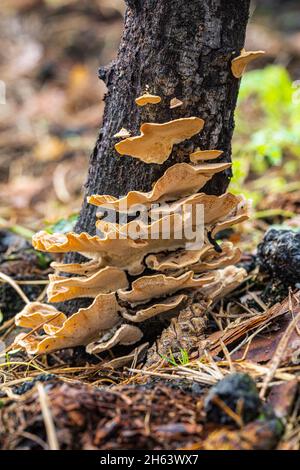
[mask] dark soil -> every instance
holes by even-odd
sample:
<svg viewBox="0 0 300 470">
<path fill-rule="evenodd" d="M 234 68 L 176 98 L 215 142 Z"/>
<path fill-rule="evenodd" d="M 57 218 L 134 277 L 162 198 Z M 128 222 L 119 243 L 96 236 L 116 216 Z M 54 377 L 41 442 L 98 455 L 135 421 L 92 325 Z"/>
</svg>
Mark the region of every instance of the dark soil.
<svg viewBox="0 0 300 470">
<path fill-rule="evenodd" d="M 154 449 L 161 450 L 204 448 L 211 438 L 211 433 L 216 427 L 212 427 L 206 420 L 203 405 L 203 396 L 196 393 L 184 391 L 180 388 L 170 386 L 162 381 L 157 384 L 120 386 L 109 390 L 92 388 L 79 383 L 68 384 L 50 380 L 44 385 L 49 399 L 49 403 L 61 449 L 100 449 L 104 450 L 127 449 Z M 7 405 L 1 414 L 0 441 L 1 448 L 10 449 L 41 449 L 41 444 L 28 436 L 38 436 L 42 441 L 47 442 L 38 396 L 34 388 L 24 400 L 21 407 L 14 401 Z M 260 428 L 268 428 L 269 449 L 274 446 L 280 436 L 280 423 L 276 426 L 266 419 L 260 422 Z M 238 438 L 238 429 L 234 425 L 221 428 L 223 432 L 232 433 Z M 257 423 L 253 422 L 253 427 L 257 428 Z M 230 393 L 234 394 L 236 390 L 232 389 Z M 261 445 L 257 439 L 256 446 Z"/>
<path fill-rule="evenodd" d="M 47 280 L 51 258 L 49 255 L 36 252 L 25 239 L 8 231 L 0 231 L 0 271 L 9 276 L 16 281 L 29 281 L 28 285 L 20 285 L 26 296 L 31 300 L 35 301 L 45 287 L 45 285 L 30 284 L 30 281 L 40 281 Z M 23 308 L 24 302 L 12 287 L 7 283 L 0 283 L 0 310 L 4 316 L 4 320 L 11 318 Z"/>
</svg>

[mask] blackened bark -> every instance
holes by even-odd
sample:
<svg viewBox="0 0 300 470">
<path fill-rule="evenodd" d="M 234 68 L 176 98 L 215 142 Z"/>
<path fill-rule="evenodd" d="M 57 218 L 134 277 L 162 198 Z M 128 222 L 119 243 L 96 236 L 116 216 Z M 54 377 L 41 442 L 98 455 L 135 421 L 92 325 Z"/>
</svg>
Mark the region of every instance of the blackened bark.
<svg viewBox="0 0 300 470">
<path fill-rule="evenodd" d="M 221 161 L 231 161 L 231 141 L 234 125 L 233 116 L 240 82 L 231 74 L 231 59 L 238 55 L 244 43 L 250 0 L 126 0 L 128 7 L 125 18 L 124 32 L 117 58 L 113 63 L 99 70 L 99 77 L 106 83 L 108 90 L 103 125 L 90 160 L 85 196 L 93 194 L 107 194 L 119 197 L 131 190 L 148 191 L 167 168 L 177 162 L 189 161 L 188 155 L 198 146 L 202 149 L 219 149 L 224 151 Z M 136 135 L 142 122 L 162 122 L 188 116 L 198 116 L 205 120 L 205 127 L 198 136 L 175 147 L 171 157 L 162 165 L 148 165 L 130 157 L 120 157 L 113 148 L 117 140 L 112 136 L 124 127 Z M 95 233 L 96 207 L 88 204 L 85 197 L 79 220 L 75 228 L 76 232 Z M 221 194 L 226 190 L 232 173 L 228 171 L 218 175 L 203 189 L 210 194 Z M 142 108 L 136 107 L 135 98 L 143 93 L 148 85 L 150 93 L 159 94 L 163 99 L 161 104 Z M 88 304 L 86 300 L 78 299 L 64 303 L 63 310 L 71 313 Z M 170 111 L 169 104 L 173 96 L 183 101 L 183 106 Z M 69 253 L 64 262 L 87 261 L 75 253 Z"/>
<path fill-rule="evenodd" d="M 125 2 L 129 8 L 134 9 L 138 8 L 140 5 L 140 0 L 125 0 Z"/>
<path fill-rule="evenodd" d="M 221 161 L 231 161 L 231 141 L 234 124 L 233 116 L 240 82 L 231 73 L 231 60 L 243 48 L 250 0 L 127 0 L 128 8 L 126 14 L 124 32 L 116 61 L 108 67 L 99 70 L 99 75 L 106 82 L 108 89 L 103 125 L 95 148 L 91 156 L 85 195 L 96 194 L 123 195 L 132 190 L 148 191 L 165 170 L 176 162 L 188 161 L 188 154 L 198 146 L 202 149 L 219 149 L 224 151 Z M 123 126 L 134 134 L 138 133 L 141 122 L 162 122 L 188 116 L 199 116 L 205 120 L 204 130 L 190 141 L 185 142 L 175 147 L 171 156 L 164 165 L 148 165 L 130 157 L 120 157 L 114 149 L 116 140 L 113 136 Z M 79 220 L 76 227 L 77 232 L 86 231 L 92 234 L 95 232 L 95 208 L 84 201 Z M 226 190 L 230 177 L 230 170 L 223 174 L 217 174 L 204 190 L 209 193 L 220 194 Z M 138 108 L 135 104 L 134 99 L 143 93 L 148 85 L 150 92 L 164 97 L 160 105 Z M 173 110 L 169 109 L 169 101 L 173 96 L 183 101 L 184 105 Z"/>
</svg>

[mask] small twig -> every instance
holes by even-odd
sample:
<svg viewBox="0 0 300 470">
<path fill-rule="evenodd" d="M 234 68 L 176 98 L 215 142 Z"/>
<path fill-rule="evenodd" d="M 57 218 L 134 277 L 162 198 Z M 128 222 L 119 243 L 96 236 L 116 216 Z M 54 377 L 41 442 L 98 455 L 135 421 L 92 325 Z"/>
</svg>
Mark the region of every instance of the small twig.
<svg viewBox="0 0 300 470">
<path fill-rule="evenodd" d="M 27 281 L 21 280 L 19 281 L 15 281 L 17 285 L 45 285 L 49 284 L 49 280 L 33 280 Z M 7 281 L 1 280 L 0 281 L 2 283 L 7 283 Z"/>
<path fill-rule="evenodd" d="M 179 369 L 178 373 L 186 378 L 191 380 L 195 380 L 209 385 L 214 385 L 218 380 L 219 379 L 215 377 L 215 375 L 209 373 L 209 374 L 205 373 L 192 369 L 182 366 L 178 366 L 177 369 Z"/>
<path fill-rule="evenodd" d="M 2 335 L 1 337 L 1 341 L 4 342 L 5 342 L 6 339 L 15 328 L 15 324 L 11 324 L 13 325 L 10 325 Z M 0 353 L 1 354 L 2 350 Z"/>
<path fill-rule="evenodd" d="M 42 439 L 35 435 L 31 433 L 25 431 L 22 431 L 17 433 L 17 435 L 26 439 L 31 440 L 42 447 L 42 449 L 47 450 L 47 445 Z"/>
<path fill-rule="evenodd" d="M 61 312 L 57 311 L 59 312 L 50 319 L 45 320 L 45 321 L 34 328 L 22 337 L 23 340 L 27 338 L 43 327 L 46 324 L 53 321 L 54 320 L 61 315 Z M 5 349 L 5 353 L 9 352 L 12 349 L 17 345 L 14 343 L 13 343 Z"/>
<path fill-rule="evenodd" d="M 293 319 L 294 319 L 293 305 L 292 301 L 292 297 L 298 304 L 298 300 L 296 296 L 297 295 L 294 295 L 290 287 L 289 294 L 289 308 L 292 313 Z M 300 329 L 297 324 L 295 327 L 298 336 L 300 336 Z"/>
<path fill-rule="evenodd" d="M 220 343 L 225 357 L 228 362 L 231 374 L 235 372 L 235 368 L 234 368 L 230 354 L 226 346 L 222 340 L 220 338 Z"/>
<path fill-rule="evenodd" d="M 216 377 L 220 379 L 220 380 L 224 378 L 224 375 L 221 369 L 207 350 L 205 350 L 204 353 L 209 365 L 216 373 Z M 197 363 L 199 363 L 198 361 Z"/>
<path fill-rule="evenodd" d="M 252 335 L 248 336 L 235 348 L 231 351 L 231 356 L 244 346 L 246 345 L 245 351 L 244 352 L 242 358 L 237 361 L 242 361 L 246 359 L 249 349 L 254 338 L 256 336 L 260 333 L 265 329 L 270 326 L 271 322 L 269 322 L 264 325 L 256 330 Z"/>
<path fill-rule="evenodd" d="M 297 325 L 300 320 L 300 311 L 293 319 L 287 328 L 280 341 L 278 345 L 273 358 L 271 362 L 260 392 L 260 398 L 264 398 L 270 382 L 274 376 L 278 367 L 279 367 L 282 357 L 287 347 L 290 337 Z"/>
<path fill-rule="evenodd" d="M 43 289 L 39 295 L 36 300 L 36 302 L 41 302 L 42 300 L 45 296 L 47 292 L 48 286 L 48 281 L 47 284 L 44 289 Z"/>
<path fill-rule="evenodd" d="M 16 319 L 12 318 L 8 320 L 3 323 L 0 327 L 0 332 L 7 329 L 12 326 L 15 322 L 15 320 Z"/>
<path fill-rule="evenodd" d="M 61 315 L 61 312 L 57 311 L 59 312 L 56 314 L 51 318 L 46 320 L 34 328 L 25 335 L 23 336 L 23 340 L 30 336 L 34 333 L 39 330 L 46 324 L 51 322 Z"/>
<path fill-rule="evenodd" d="M 268 311 L 268 306 L 253 292 L 249 291 L 249 294 L 255 301 L 263 310 L 265 312 L 267 309 Z"/>
<path fill-rule="evenodd" d="M 139 374 L 159 377 L 161 378 L 165 378 L 170 380 L 174 378 L 183 378 L 179 375 L 173 374 L 166 374 L 149 371 L 141 369 L 142 370 L 130 368 L 126 368 L 129 372 L 133 372 L 137 374 Z"/>
<path fill-rule="evenodd" d="M 42 383 L 37 383 L 37 389 L 43 417 L 47 436 L 49 448 L 51 450 L 59 450 L 59 445 L 53 420 L 51 412 L 49 407 L 48 400 L 44 387 Z"/>
<path fill-rule="evenodd" d="M 214 396 L 213 398 L 213 402 L 226 414 L 232 419 L 233 419 L 236 424 L 241 428 L 242 428 L 244 423 L 243 422 L 242 418 L 236 413 L 221 399 L 217 396 Z M 239 408 L 241 408 L 241 404 L 239 404 Z"/>
<path fill-rule="evenodd" d="M 1 272 L 0 273 L 0 279 L 2 279 L 11 285 L 20 296 L 25 303 L 28 304 L 31 302 L 22 290 L 14 280 L 9 276 Z"/>
</svg>

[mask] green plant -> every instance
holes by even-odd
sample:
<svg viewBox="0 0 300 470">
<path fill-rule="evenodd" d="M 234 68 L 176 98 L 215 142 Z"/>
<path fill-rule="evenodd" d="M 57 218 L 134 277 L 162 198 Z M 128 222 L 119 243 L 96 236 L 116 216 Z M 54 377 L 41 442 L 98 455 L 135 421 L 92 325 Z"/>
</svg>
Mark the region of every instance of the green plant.
<svg viewBox="0 0 300 470">
<path fill-rule="evenodd" d="M 236 133 L 235 152 L 251 153 L 251 168 L 259 173 L 263 172 L 269 165 L 280 165 L 285 150 L 293 155 L 300 156 L 300 108 L 297 96 L 299 94 L 288 73 L 284 67 L 277 65 L 272 65 L 260 70 L 256 70 L 246 73 L 242 81 L 236 115 Z M 254 119 L 249 120 L 249 112 L 253 115 Z"/>
<path fill-rule="evenodd" d="M 169 352 L 169 356 L 170 357 L 159 354 L 161 355 L 159 356 L 171 365 L 175 367 L 187 365 L 190 361 L 189 356 L 187 350 L 183 349 L 180 349 L 180 351 L 177 360 L 176 360 L 172 351 Z"/>
<path fill-rule="evenodd" d="M 249 175 L 263 176 L 261 182 L 265 188 L 266 180 L 265 173 L 269 168 L 280 167 L 280 177 L 268 178 L 268 186 L 272 183 L 272 192 L 279 192 L 284 190 L 288 177 L 294 175 L 299 167 L 300 147 L 300 118 L 299 93 L 285 68 L 278 65 L 270 65 L 261 70 L 254 70 L 246 73 L 242 80 L 236 115 L 236 128 L 233 145 L 233 168 L 232 191 L 240 192 L 242 183 L 246 181 Z M 254 205 L 260 201 L 262 189 L 251 184 L 251 192 L 245 194 L 254 200 Z"/>
<path fill-rule="evenodd" d="M 74 227 L 78 219 L 78 214 L 72 214 L 72 215 L 65 219 L 64 218 L 59 220 L 53 224 L 51 224 L 47 225 L 45 229 L 48 233 L 52 234 L 53 233 L 66 233 L 73 230 Z"/>
</svg>

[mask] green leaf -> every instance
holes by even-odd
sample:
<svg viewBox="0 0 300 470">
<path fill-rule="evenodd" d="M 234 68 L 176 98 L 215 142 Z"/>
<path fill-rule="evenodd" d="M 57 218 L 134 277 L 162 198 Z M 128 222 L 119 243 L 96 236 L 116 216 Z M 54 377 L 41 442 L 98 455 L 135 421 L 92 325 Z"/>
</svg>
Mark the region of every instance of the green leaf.
<svg viewBox="0 0 300 470">
<path fill-rule="evenodd" d="M 78 214 L 74 214 L 72 215 L 66 219 L 61 218 L 63 219 L 58 220 L 55 224 L 51 224 L 46 227 L 45 229 L 48 233 L 52 234 L 53 233 L 66 233 L 72 231 L 78 219 Z"/>
</svg>

